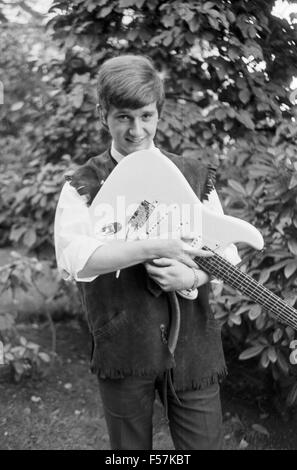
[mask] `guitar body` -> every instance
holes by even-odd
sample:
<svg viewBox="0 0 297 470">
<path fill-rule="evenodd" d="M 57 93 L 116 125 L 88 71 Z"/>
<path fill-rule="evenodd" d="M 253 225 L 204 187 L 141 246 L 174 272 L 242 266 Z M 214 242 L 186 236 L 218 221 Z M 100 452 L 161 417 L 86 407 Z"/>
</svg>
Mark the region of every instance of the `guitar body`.
<svg viewBox="0 0 297 470">
<path fill-rule="evenodd" d="M 144 235 L 145 230 L 149 236 L 169 236 L 173 234 L 194 233 L 198 246 L 206 245 L 217 252 L 221 251 L 231 243 L 244 242 L 259 250 L 263 247 L 263 239 L 260 233 L 250 224 L 237 218 L 215 213 L 208 209 L 202 204 L 181 172 L 170 159 L 157 150 L 142 150 L 126 156 L 115 168 L 103 184 L 93 201 L 90 208 L 94 234 L 98 238 L 106 238 L 107 234 L 111 238 L 126 239 L 128 222 L 134 212 L 142 201 L 158 202 L 158 217 L 153 213 L 143 228 L 138 231 L 138 236 Z M 115 234 L 105 229 L 112 223 L 117 223 L 119 229 Z M 164 217 L 164 212 L 170 213 L 171 217 Z"/>
</svg>

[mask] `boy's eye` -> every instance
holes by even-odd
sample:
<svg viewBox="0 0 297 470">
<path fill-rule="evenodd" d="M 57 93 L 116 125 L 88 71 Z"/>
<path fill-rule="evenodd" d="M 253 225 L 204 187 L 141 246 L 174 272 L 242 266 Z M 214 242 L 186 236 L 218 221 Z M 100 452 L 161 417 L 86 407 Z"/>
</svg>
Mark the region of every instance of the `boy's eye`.
<svg viewBox="0 0 297 470">
<path fill-rule="evenodd" d="M 126 121 L 130 119 L 128 115 L 119 115 L 118 118 L 120 121 Z"/>
<path fill-rule="evenodd" d="M 143 115 L 143 119 L 147 121 L 151 119 L 152 115 L 151 113 L 146 113 Z"/>
</svg>

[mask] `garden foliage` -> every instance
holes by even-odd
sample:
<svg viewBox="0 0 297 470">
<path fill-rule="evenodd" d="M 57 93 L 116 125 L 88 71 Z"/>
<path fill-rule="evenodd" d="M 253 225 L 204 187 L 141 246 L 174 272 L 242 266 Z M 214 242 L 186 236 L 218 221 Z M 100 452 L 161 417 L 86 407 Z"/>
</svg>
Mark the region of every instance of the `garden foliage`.
<svg viewBox="0 0 297 470">
<path fill-rule="evenodd" d="M 121 53 L 145 54 L 151 57 L 165 80 L 167 99 L 157 137 L 157 144 L 167 150 L 218 165 L 217 184 L 226 212 L 251 222 L 262 232 L 266 247 L 258 255 L 245 247 L 241 247 L 243 269 L 293 305 L 297 305 L 297 237 L 296 196 L 297 190 L 296 167 L 296 108 L 290 100 L 290 84 L 297 71 L 296 25 L 292 14 L 291 23 L 272 14 L 274 0 L 177 1 L 155 0 L 54 0 L 51 10 L 52 17 L 46 30 L 56 50 L 54 57 L 37 58 L 31 69 L 37 84 L 34 90 L 42 90 L 41 104 L 36 100 L 37 112 L 25 120 L 22 112 L 30 113 L 33 106 L 26 106 L 26 97 L 33 95 L 28 92 L 15 103 L 9 91 L 8 106 L 2 110 L 7 123 L 4 133 L 4 148 L 11 148 L 11 141 L 25 139 L 16 159 L 19 163 L 17 172 L 6 163 L 6 175 L 0 190 L 0 199 L 4 209 L 0 222 L 2 243 L 23 243 L 30 250 L 53 258 L 52 229 L 54 209 L 63 180 L 63 174 L 70 166 L 82 163 L 105 148 L 108 138 L 100 128 L 95 110 L 96 98 L 96 76 L 99 66 L 105 59 Z M 293 330 L 278 322 L 256 305 L 227 286 L 213 298 L 217 317 L 222 319 L 224 335 L 231 337 L 241 359 L 258 358 L 260 366 L 278 382 L 286 383 L 290 404 L 296 400 L 296 367 L 289 363 L 290 343 L 295 334 Z M 13 122 L 19 122 L 17 136 L 15 128 Z M 19 61 L 26 61 L 23 54 Z"/>
</svg>

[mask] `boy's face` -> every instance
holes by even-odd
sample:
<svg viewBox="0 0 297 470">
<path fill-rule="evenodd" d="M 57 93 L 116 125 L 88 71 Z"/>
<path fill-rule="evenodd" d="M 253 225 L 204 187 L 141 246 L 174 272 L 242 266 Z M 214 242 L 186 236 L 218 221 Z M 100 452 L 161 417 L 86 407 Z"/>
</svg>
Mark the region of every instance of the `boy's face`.
<svg viewBox="0 0 297 470">
<path fill-rule="evenodd" d="M 125 156 L 133 152 L 147 149 L 151 146 L 156 133 L 158 121 L 158 113 L 156 105 L 156 101 L 141 108 L 135 109 L 124 108 L 122 109 L 112 106 L 105 117 L 105 122 L 113 139 L 116 150 Z"/>
</svg>

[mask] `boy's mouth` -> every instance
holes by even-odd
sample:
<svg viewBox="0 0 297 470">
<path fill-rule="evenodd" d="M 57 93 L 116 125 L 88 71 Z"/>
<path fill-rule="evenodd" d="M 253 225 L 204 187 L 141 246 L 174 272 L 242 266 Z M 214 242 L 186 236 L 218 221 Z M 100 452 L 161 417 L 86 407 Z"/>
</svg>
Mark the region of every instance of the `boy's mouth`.
<svg viewBox="0 0 297 470">
<path fill-rule="evenodd" d="M 145 139 L 146 138 L 136 139 L 126 138 L 126 139 L 129 143 L 137 145 L 138 144 L 142 143 Z"/>
</svg>

